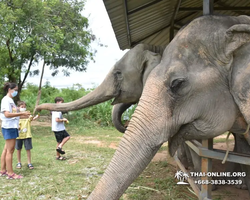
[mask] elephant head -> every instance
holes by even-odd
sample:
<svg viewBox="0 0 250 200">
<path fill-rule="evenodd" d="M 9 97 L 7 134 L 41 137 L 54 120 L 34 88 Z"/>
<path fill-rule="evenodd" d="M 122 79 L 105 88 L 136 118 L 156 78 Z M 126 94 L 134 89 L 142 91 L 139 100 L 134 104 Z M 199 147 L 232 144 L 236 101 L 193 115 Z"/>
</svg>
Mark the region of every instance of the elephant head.
<svg viewBox="0 0 250 200">
<path fill-rule="evenodd" d="M 153 69 L 148 78 L 141 97 L 127 129 L 107 169 L 94 190 L 88 198 L 90 200 L 115 200 L 119 198 L 136 177 L 144 170 L 163 143 L 168 141 L 171 154 L 176 151 L 178 144 L 180 144 L 185 140 L 213 138 L 231 129 L 235 126 L 235 122 L 239 117 L 244 116 L 245 122 L 250 123 L 250 83 L 249 79 L 250 75 L 250 18 L 246 16 L 233 17 L 219 16 L 204 16 L 194 20 L 181 30 L 177 34 L 165 50 L 160 64 Z"/>
<path fill-rule="evenodd" d="M 163 51 L 163 47 L 156 47 L 151 45 L 139 44 L 125 54 L 114 66 L 107 75 L 103 82 L 95 90 L 79 99 L 68 103 L 57 104 L 53 104 L 49 103 L 43 104 L 36 107 L 36 111 L 43 110 L 50 110 L 67 111 L 76 110 L 84 108 L 101 103 L 110 99 L 114 98 L 113 105 L 119 103 L 133 103 L 138 102 L 141 95 L 143 86 L 149 74 L 154 67 L 160 62 Z"/>
</svg>

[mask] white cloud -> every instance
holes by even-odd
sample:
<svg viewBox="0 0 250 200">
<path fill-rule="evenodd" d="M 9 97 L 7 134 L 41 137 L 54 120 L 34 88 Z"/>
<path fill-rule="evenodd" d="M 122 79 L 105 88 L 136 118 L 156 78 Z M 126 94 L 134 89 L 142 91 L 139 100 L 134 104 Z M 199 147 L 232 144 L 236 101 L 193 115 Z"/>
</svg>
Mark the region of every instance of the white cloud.
<svg viewBox="0 0 250 200">
<path fill-rule="evenodd" d="M 85 88 L 99 85 L 104 79 L 106 75 L 114 64 L 124 55 L 126 51 L 120 50 L 106 10 L 104 4 L 102 0 L 87 0 L 83 14 L 83 15 L 89 19 L 90 28 L 95 36 L 99 39 L 101 44 L 107 45 L 107 47 L 101 47 L 94 43 L 92 44 L 92 48 L 97 50 L 96 56 L 94 57 L 95 63 L 91 61 L 88 65 L 86 72 L 77 72 L 71 71 L 70 77 L 66 77 L 61 73 L 54 77 L 51 76 L 51 71 L 48 70 L 44 72 L 43 84 L 48 80 L 52 86 L 60 88 L 70 87 L 74 84 L 79 83 Z M 38 86 L 40 77 L 36 76 L 37 77 L 28 77 L 27 82 L 37 84 Z M 41 62 L 39 67 L 41 70 Z"/>
</svg>

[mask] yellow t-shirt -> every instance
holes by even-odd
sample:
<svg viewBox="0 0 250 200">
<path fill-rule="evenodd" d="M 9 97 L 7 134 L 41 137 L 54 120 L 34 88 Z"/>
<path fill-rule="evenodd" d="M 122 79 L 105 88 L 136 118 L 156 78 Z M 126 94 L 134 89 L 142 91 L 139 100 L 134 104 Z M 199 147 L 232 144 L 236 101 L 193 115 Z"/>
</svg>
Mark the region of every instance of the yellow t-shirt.
<svg viewBox="0 0 250 200">
<path fill-rule="evenodd" d="M 31 131 L 31 119 L 29 118 L 27 119 L 20 119 L 19 122 L 20 129 L 19 133 L 19 137 L 15 139 L 21 139 L 32 138 Z"/>
</svg>

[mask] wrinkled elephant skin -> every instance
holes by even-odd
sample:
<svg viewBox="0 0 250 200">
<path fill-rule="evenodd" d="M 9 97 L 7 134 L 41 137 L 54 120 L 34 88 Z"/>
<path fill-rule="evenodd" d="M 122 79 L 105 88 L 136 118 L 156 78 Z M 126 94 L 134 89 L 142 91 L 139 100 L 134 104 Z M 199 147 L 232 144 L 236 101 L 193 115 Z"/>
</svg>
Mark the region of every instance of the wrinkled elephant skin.
<svg viewBox="0 0 250 200">
<path fill-rule="evenodd" d="M 104 174 L 94 190 L 88 198 L 90 200 L 117 200 L 140 173 L 144 170 L 160 147 L 164 142 L 169 141 L 170 151 L 173 154 L 181 143 L 186 140 L 199 139 L 206 139 L 215 137 L 231 129 L 238 130 L 235 126 L 240 125 L 234 122 L 240 117 L 244 116 L 244 126 L 250 123 L 250 83 L 249 79 L 250 75 L 250 70 L 248 69 L 250 65 L 250 18 L 246 16 L 233 17 L 217 16 L 204 16 L 194 20 L 181 30 L 177 34 L 165 50 L 160 64 L 153 69 L 147 80 L 140 100 L 127 129 L 120 143 L 118 148 Z"/>
</svg>

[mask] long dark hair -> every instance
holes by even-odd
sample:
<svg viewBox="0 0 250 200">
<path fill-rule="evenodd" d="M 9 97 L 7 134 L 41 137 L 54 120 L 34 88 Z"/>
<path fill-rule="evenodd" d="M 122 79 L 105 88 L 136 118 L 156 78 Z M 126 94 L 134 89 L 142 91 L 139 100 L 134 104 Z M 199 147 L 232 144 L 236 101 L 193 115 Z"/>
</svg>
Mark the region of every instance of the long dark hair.
<svg viewBox="0 0 250 200">
<path fill-rule="evenodd" d="M 6 82 L 4 85 L 3 89 L 6 94 L 8 93 L 8 89 L 11 88 L 9 89 L 13 89 L 17 87 L 17 84 L 15 83 Z"/>
</svg>

